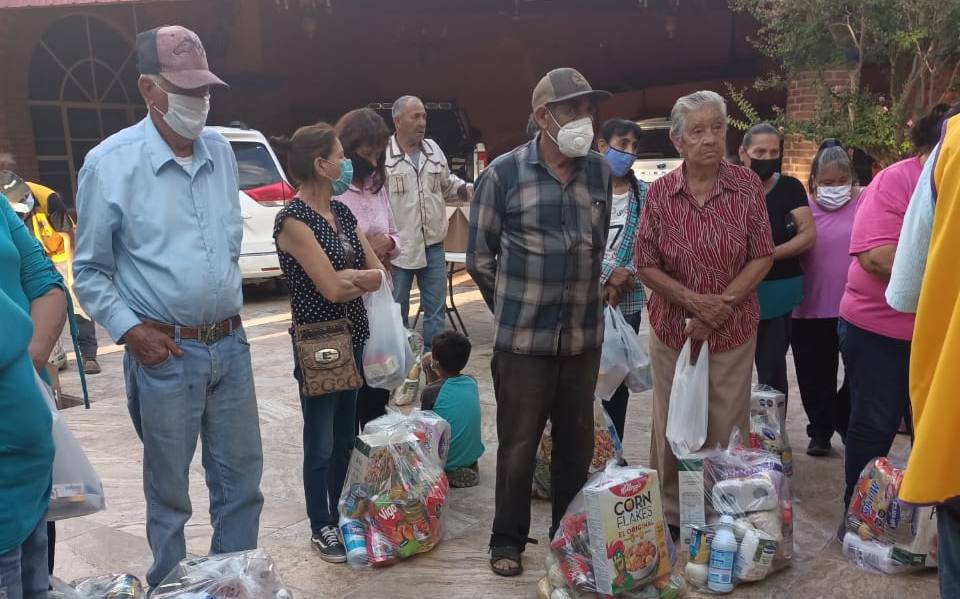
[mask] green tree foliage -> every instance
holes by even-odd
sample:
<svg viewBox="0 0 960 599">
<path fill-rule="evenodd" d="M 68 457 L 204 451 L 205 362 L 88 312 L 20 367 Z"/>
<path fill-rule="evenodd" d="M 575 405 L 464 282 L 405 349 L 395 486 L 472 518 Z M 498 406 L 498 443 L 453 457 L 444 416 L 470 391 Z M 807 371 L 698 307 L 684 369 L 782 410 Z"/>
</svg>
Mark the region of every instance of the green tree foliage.
<svg viewBox="0 0 960 599">
<path fill-rule="evenodd" d="M 839 65 L 849 70 L 849 85 L 833 88 L 821 83 L 820 105 L 814 118 L 803 122 L 786 120 L 786 130 L 815 140 L 834 136 L 852 147 L 860 147 L 882 162 L 895 160 L 911 149 L 904 141 L 910 123 L 940 101 L 945 93 L 956 88 L 960 66 L 960 0 L 729 0 L 732 9 L 750 14 L 761 24 L 751 43 L 780 66 L 773 80 L 795 70 L 820 70 Z M 885 89 L 871 89 L 862 82 L 868 69 L 880 72 L 887 83 Z"/>
</svg>

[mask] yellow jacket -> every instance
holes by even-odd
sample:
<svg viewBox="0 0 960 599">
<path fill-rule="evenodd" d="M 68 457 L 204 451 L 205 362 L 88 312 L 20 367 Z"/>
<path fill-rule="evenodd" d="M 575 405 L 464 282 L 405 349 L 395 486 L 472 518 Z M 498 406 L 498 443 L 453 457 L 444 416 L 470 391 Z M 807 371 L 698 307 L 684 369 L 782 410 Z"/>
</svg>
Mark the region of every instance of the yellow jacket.
<svg viewBox="0 0 960 599">
<path fill-rule="evenodd" d="M 960 116 L 949 120 L 933 172 L 937 200 L 926 268 L 921 290 L 911 351 L 910 376 L 910 392 L 916 438 L 900 492 L 901 498 L 908 502 L 923 504 L 939 503 L 960 495 L 960 468 L 954 460 L 960 437 L 960 401 L 956 400 L 960 392 L 960 271 L 957 267 L 957 258 L 960 254 Z"/>
<path fill-rule="evenodd" d="M 63 233 L 59 232 L 50 225 L 48 214 L 48 200 L 56 191 L 39 184 L 26 182 L 37 204 L 29 220 L 33 233 L 43 247 L 46 253 L 54 263 L 66 262 L 70 259 L 68 241 Z"/>
</svg>

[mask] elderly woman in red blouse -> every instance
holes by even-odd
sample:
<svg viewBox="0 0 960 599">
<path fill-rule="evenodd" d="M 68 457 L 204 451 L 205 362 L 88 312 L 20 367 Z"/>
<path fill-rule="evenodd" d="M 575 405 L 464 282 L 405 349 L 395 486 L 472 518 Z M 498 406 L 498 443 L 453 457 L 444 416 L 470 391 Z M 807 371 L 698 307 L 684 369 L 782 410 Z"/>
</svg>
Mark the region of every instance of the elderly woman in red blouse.
<svg viewBox="0 0 960 599">
<path fill-rule="evenodd" d="M 755 289 L 772 265 L 773 244 L 761 181 L 751 170 L 725 162 L 727 118 L 725 101 L 715 92 L 701 91 L 678 99 L 673 108 L 670 136 L 683 159 L 683 165 L 652 184 L 642 216 L 636 254 L 639 277 L 653 292 L 649 305 L 651 333 L 650 349 L 654 388 L 651 463 L 661 476 L 665 515 L 675 537 L 679 532 L 677 461 L 665 437 L 671 387 L 680 350 L 687 339 L 693 340 L 695 357 L 703 340 L 709 343 L 709 421 L 705 447 L 726 443 L 733 427 L 749 430 L 749 400 L 759 312 Z"/>
</svg>

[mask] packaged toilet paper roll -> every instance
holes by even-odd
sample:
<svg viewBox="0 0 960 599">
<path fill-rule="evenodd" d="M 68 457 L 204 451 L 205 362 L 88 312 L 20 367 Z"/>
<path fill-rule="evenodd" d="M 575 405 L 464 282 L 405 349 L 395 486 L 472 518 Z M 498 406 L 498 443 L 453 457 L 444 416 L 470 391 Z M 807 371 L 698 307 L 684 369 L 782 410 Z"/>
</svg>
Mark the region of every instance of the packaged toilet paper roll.
<svg viewBox="0 0 960 599">
<path fill-rule="evenodd" d="M 763 580 L 770 572 L 778 544 L 773 537 L 752 527 L 745 532 L 743 540 L 739 547 L 735 567 L 735 575 L 738 580 L 745 581 L 756 581 Z"/>
<path fill-rule="evenodd" d="M 771 473 L 764 472 L 745 478 L 735 478 L 717 481 L 714 485 L 712 492 L 713 507 L 720 513 L 737 515 L 753 512 L 773 510 L 777 508 L 779 503 L 778 494 Z"/>
<path fill-rule="evenodd" d="M 698 588 L 702 588 L 706 587 L 709 573 L 709 565 L 702 563 L 687 562 L 685 569 L 685 576 L 689 582 Z"/>
</svg>

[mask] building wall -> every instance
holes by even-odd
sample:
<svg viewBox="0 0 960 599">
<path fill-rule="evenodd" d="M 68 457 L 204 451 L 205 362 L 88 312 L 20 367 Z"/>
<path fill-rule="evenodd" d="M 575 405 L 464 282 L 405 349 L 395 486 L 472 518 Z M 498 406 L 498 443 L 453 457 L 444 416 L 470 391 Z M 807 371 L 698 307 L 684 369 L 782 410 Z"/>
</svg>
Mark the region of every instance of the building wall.
<svg viewBox="0 0 960 599">
<path fill-rule="evenodd" d="M 838 87 L 849 88 L 849 71 L 841 68 L 835 68 L 821 72 L 813 70 L 797 72 L 791 75 L 788 80 L 786 115 L 788 119 L 799 120 L 806 120 L 814 118 L 816 112 L 821 91 L 821 79 L 830 88 Z M 807 186 L 812 161 L 822 140 L 808 141 L 792 134 L 784 141 L 783 172 L 798 179 Z"/>
<path fill-rule="evenodd" d="M 567 8 L 513 17 L 489 6 L 514 4 L 498 1 L 479 3 L 462 0 L 359 0 L 349 3 L 334 2 L 334 12 L 303 13 L 281 10 L 275 2 L 252 0 L 193 0 L 82 8 L 82 12 L 109 22 L 132 43 L 136 31 L 174 22 L 195 29 L 204 41 L 212 68 L 230 82 L 231 89 L 214 91 L 210 122 L 222 125 L 238 119 L 269 134 L 289 134 L 299 125 L 321 119 L 333 120 L 348 110 L 375 101 L 389 101 L 408 92 L 432 100 L 454 100 L 466 111 L 473 127 L 479 129 L 491 155 L 503 152 L 523 141 L 532 88 L 545 71 L 558 66 L 577 66 L 596 87 L 616 92 L 615 98 L 603 108 L 600 116 L 665 117 L 677 96 L 703 87 L 722 91 L 722 81 L 748 81 L 763 70 L 762 63 L 745 38 L 752 26 L 721 3 L 704 3 L 675 15 L 676 33 L 668 36 L 662 11 L 636 9 L 632 3 L 598 2 L 595 10 L 583 10 L 581 3 L 560 1 L 528 5 Z M 37 166 L 27 94 L 30 55 L 47 26 L 74 11 L 70 9 L 5 10 L 0 16 L 0 55 L 9 57 L 0 73 L 0 150 L 12 151 L 24 176 L 35 177 Z"/>
</svg>

